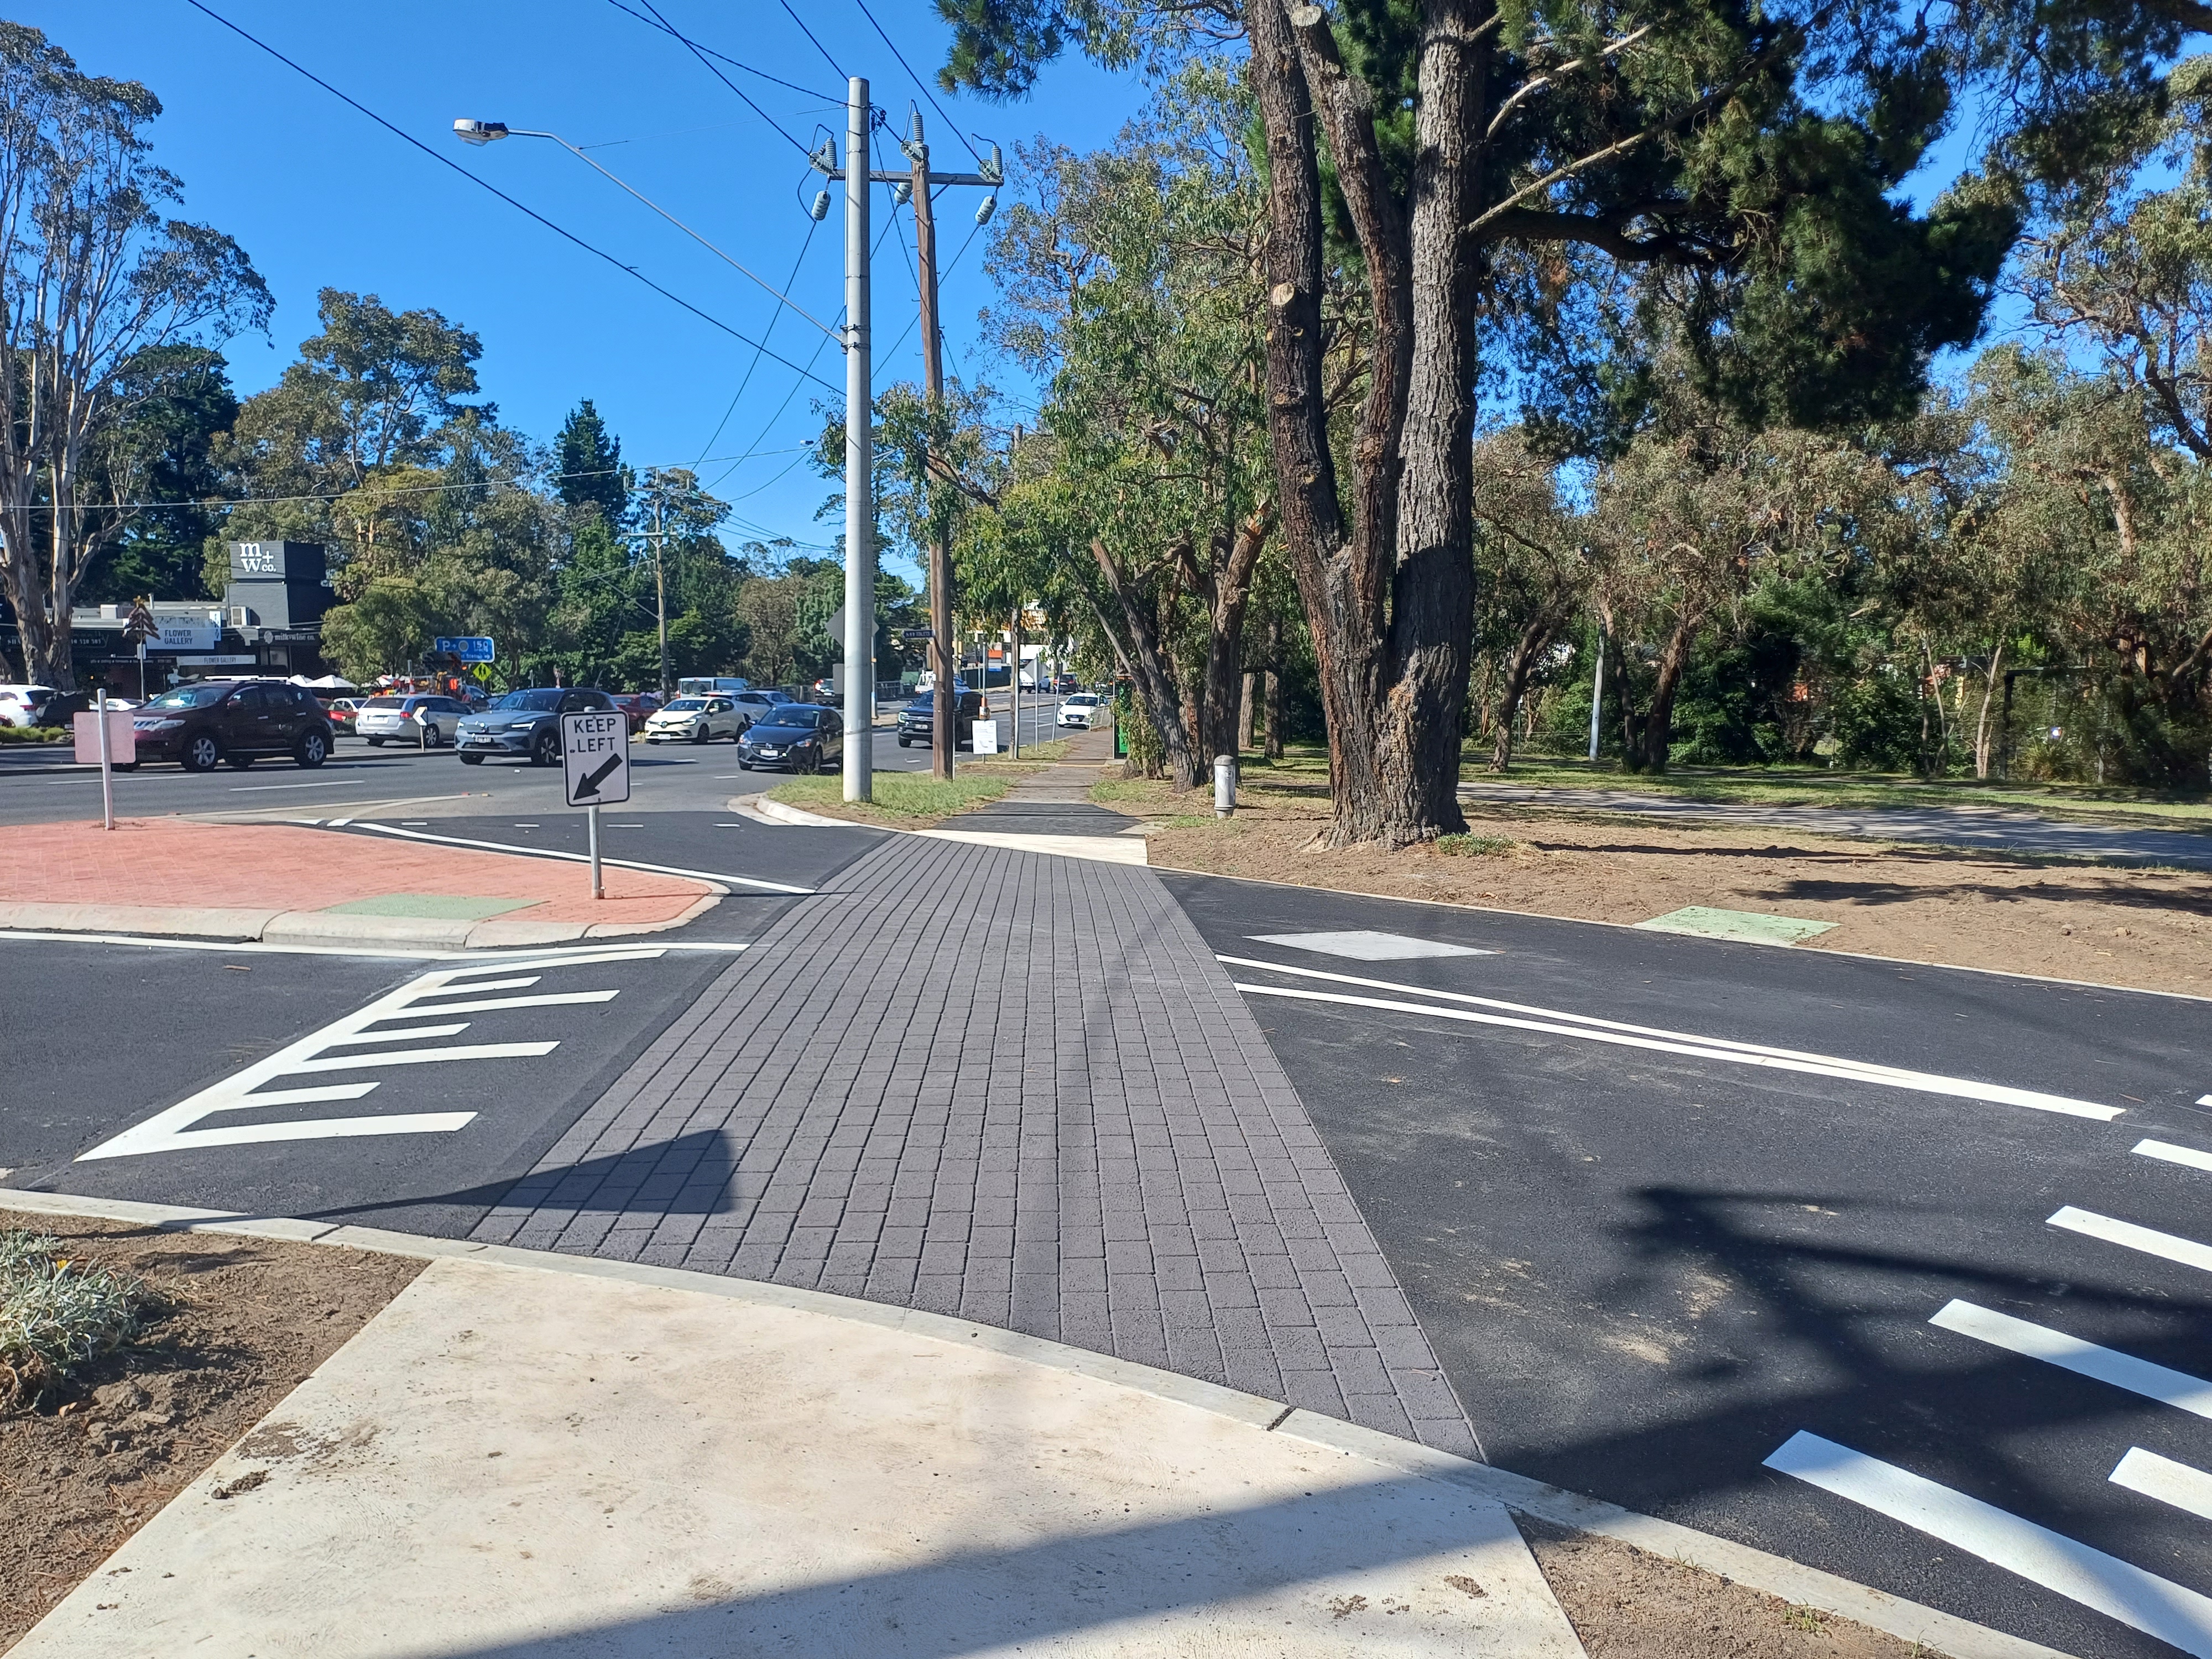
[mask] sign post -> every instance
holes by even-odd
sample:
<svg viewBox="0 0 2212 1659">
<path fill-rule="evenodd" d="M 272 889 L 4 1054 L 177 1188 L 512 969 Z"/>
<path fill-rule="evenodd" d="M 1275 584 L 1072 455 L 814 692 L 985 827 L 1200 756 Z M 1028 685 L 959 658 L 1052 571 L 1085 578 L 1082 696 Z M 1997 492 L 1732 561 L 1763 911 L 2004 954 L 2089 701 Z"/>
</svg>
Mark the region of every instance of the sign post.
<svg viewBox="0 0 2212 1659">
<path fill-rule="evenodd" d="M 100 739 L 99 748 L 103 801 L 104 830 L 112 831 L 114 825 L 112 769 L 112 741 L 107 714 L 106 689 L 102 687 L 98 690 L 96 711 Z"/>
<path fill-rule="evenodd" d="M 630 764 L 627 716 L 619 710 L 595 710 L 561 714 L 565 797 L 569 807 L 584 806 L 587 811 L 592 896 L 596 900 L 604 896 L 599 840 L 599 806 L 626 802 L 629 797 Z"/>
</svg>

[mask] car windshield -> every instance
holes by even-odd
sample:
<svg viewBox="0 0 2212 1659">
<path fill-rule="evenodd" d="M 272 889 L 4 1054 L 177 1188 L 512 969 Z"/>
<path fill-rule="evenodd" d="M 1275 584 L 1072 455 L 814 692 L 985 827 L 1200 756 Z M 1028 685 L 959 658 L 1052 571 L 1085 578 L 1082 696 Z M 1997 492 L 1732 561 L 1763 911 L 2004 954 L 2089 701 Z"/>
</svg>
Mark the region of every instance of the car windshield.
<svg viewBox="0 0 2212 1659">
<path fill-rule="evenodd" d="M 1096 706 L 1099 701 L 1097 696 L 1088 694 L 1078 694 L 1069 697 L 1067 701 L 1070 706 Z"/>
<path fill-rule="evenodd" d="M 188 709 L 210 707 L 221 702 L 233 688 L 227 684 L 180 686 L 152 700 L 143 706 L 151 709 Z"/>
<path fill-rule="evenodd" d="M 762 733 L 785 731 L 810 732 L 817 728 L 820 709 L 814 705 L 789 704 L 778 707 L 774 713 L 759 721 L 755 729 Z"/>
<path fill-rule="evenodd" d="M 496 709 L 540 712 L 557 711 L 563 694 L 562 689 L 556 687 L 513 691 L 501 697 L 492 707 Z"/>
<path fill-rule="evenodd" d="M 675 700 L 667 705 L 665 712 L 696 712 L 707 708 L 706 699 L 699 697 L 683 697 Z"/>
</svg>

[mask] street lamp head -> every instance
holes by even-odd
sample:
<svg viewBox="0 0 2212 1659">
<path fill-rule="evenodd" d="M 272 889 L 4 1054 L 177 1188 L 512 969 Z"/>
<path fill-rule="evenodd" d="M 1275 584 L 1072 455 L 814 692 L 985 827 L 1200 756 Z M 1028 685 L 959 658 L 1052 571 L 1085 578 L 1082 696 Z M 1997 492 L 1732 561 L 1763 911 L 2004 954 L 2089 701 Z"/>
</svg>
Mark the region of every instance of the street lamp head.
<svg viewBox="0 0 2212 1659">
<path fill-rule="evenodd" d="M 508 137 L 509 130 L 506 124 L 465 118 L 455 119 L 453 125 L 454 135 L 463 142 L 479 146 Z"/>
</svg>

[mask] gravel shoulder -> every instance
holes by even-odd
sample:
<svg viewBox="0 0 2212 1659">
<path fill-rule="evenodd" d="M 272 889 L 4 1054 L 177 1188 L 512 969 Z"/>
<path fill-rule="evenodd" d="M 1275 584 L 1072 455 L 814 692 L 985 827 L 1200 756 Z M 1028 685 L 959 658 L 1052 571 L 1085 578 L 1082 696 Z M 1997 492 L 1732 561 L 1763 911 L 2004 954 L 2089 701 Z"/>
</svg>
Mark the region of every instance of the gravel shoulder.
<svg viewBox="0 0 2212 1659">
<path fill-rule="evenodd" d="M 0 1212 L 0 1225 L 60 1237 L 76 1258 L 137 1273 L 159 1296 L 162 1307 L 137 1340 L 93 1363 L 31 1410 L 0 1413 L 0 1653 L 13 1646 L 49 1607 L 94 1571 L 135 1531 L 240 1437 L 417 1275 L 420 1261 L 305 1244 L 195 1233 L 163 1232 L 101 1220 Z"/>
<path fill-rule="evenodd" d="M 2154 990 L 2212 995 L 2212 875 L 1763 829 L 1668 825 L 1536 807 L 1468 811 L 1469 837 L 1454 851 L 1434 847 L 1322 848 L 1327 802 L 1316 790 L 1258 787 L 1226 822 L 1190 815 L 1206 802 L 1117 781 L 1098 792 L 1103 802 L 1152 821 L 1147 849 L 1153 866 L 1614 923 L 1638 923 L 1688 906 L 1756 912 L 1834 924 L 1793 949 L 1824 949 Z"/>
</svg>

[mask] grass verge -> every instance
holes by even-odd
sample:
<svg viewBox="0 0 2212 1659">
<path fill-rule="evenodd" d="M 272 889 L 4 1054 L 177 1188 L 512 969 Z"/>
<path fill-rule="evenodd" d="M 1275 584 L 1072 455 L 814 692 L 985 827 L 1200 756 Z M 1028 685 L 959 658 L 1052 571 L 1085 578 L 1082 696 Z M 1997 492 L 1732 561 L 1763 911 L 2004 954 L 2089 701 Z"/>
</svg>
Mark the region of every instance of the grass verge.
<svg viewBox="0 0 2212 1659">
<path fill-rule="evenodd" d="M 72 734 L 63 727 L 19 727 L 9 726 L 0 726 L 0 747 L 10 744 L 37 745 L 59 744 L 70 741 Z"/>
<path fill-rule="evenodd" d="M 1010 765 L 982 774 L 963 768 L 950 783 L 913 774 L 878 772 L 872 775 L 872 803 L 848 803 L 843 799 L 842 779 L 824 776 L 796 778 L 771 788 L 769 798 L 802 810 L 860 823 L 908 829 L 926 827 L 1001 797 L 1030 770 L 1026 764 L 1018 769 Z"/>
</svg>

